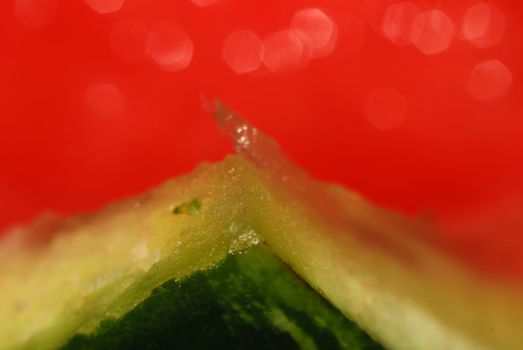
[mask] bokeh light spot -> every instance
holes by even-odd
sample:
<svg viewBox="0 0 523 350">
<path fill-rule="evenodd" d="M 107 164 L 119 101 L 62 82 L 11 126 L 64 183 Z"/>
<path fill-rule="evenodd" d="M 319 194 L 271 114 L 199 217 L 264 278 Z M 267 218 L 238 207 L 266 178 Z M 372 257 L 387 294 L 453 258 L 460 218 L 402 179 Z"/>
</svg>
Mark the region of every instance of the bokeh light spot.
<svg viewBox="0 0 523 350">
<path fill-rule="evenodd" d="M 115 12 L 121 9 L 124 3 L 124 0 L 86 0 L 86 2 L 92 9 L 101 14 L 107 14 Z"/>
<path fill-rule="evenodd" d="M 409 45 L 412 43 L 410 38 L 416 18 L 421 12 L 418 6 L 411 2 L 399 2 L 388 7 L 383 19 L 382 29 L 385 36 L 395 45 L 400 47 Z"/>
<path fill-rule="evenodd" d="M 463 35 L 467 40 L 472 40 L 482 36 L 486 33 L 490 20 L 490 9 L 488 5 L 484 4 L 480 4 L 472 7 L 468 9 L 466 13 L 464 18 L 462 27 Z"/>
<path fill-rule="evenodd" d="M 407 102 L 405 98 L 397 89 L 389 87 L 384 87 L 373 91 L 368 95 L 365 108 L 365 112 L 368 119 L 375 127 L 381 130 L 385 130 L 401 126 L 405 121 L 407 110 Z"/>
<path fill-rule="evenodd" d="M 500 61 L 494 59 L 478 63 L 473 69 L 467 83 L 467 89 L 470 95 L 476 99 L 482 101 L 490 100 L 501 96 L 508 92 L 511 86 L 513 78 L 511 71 Z"/>
<path fill-rule="evenodd" d="M 44 28 L 52 24 L 56 16 L 57 8 L 57 0 L 15 0 L 14 7 L 14 11 L 16 16 L 23 24 L 32 29 L 39 29 Z"/>
<path fill-rule="evenodd" d="M 344 55 L 354 55 L 360 52 L 365 42 L 365 24 L 361 19 L 352 13 L 347 12 L 337 16 L 338 30 L 339 40 L 343 42 L 342 44 L 337 47 L 338 51 Z"/>
<path fill-rule="evenodd" d="M 332 53 L 335 47 L 337 36 L 337 27 L 334 21 L 319 8 L 310 8 L 298 11 L 293 17 L 291 24 L 291 30 L 295 32 L 299 36 L 307 39 L 311 47 L 311 57 L 315 58 L 327 56 Z"/>
<path fill-rule="evenodd" d="M 290 30 L 284 30 L 270 35 L 264 40 L 262 52 L 262 62 L 271 70 L 275 72 L 287 71 L 303 67 L 309 62 L 310 56 L 310 44 L 304 44 L 303 38 L 300 38 L 299 34 L 295 33 Z"/>
<path fill-rule="evenodd" d="M 192 41 L 181 27 L 174 21 L 167 20 L 156 24 L 152 28 L 147 45 L 147 52 L 149 57 L 163 69 L 169 72 L 173 72 L 182 70 L 188 67 L 192 59 L 194 47 Z"/>
<path fill-rule="evenodd" d="M 499 44 L 503 38 L 506 26 L 506 18 L 499 10 L 492 5 L 483 3 L 480 3 L 469 8 L 464 17 L 462 24 L 462 32 L 463 38 L 469 41 L 475 46 L 479 48 L 485 48 Z"/>
<path fill-rule="evenodd" d="M 125 20 L 114 25 L 110 38 L 110 46 L 114 54 L 120 59 L 125 62 L 133 62 L 141 60 L 146 57 L 146 48 L 149 35 L 149 29 L 143 22 L 136 20 Z"/>
<path fill-rule="evenodd" d="M 218 0 L 191 0 L 192 3 L 199 7 L 206 7 L 214 4 L 220 1 Z"/>
<path fill-rule="evenodd" d="M 85 95 L 85 102 L 87 105 L 95 114 L 106 117 L 117 116 L 123 111 L 124 105 L 124 98 L 122 93 L 117 87 L 110 83 L 92 83 L 87 88 Z"/>
<path fill-rule="evenodd" d="M 429 55 L 440 53 L 446 50 L 449 46 L 453 37 L 454 31 L 454 25 L 451 19 L 443 12 L 439 10 L 432 10 L 418 14 L 415 19 L 410 36 L 411 42 L 422 52 Z"/>
<path fill-rule="evenodd" d="M 239 74 L 247 73 L 258 69 L 261 65 L 262 45 L 262 41 L 255 32 L 245 30 L 230 33 L 226 39 L 223 48 L 222 54 L 223 58 L 232 70 Z"/>
</svg>

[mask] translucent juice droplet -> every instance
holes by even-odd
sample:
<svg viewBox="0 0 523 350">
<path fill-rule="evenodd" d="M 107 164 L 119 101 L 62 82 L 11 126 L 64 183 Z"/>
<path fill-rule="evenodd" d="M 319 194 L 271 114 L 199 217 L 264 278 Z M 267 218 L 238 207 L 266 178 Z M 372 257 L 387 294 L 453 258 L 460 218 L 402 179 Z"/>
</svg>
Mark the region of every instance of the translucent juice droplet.
<svg viewBox="0 0 523 350">
<path fill-rule="evenodd" d="M 222 129 L 234 142 L 235 151 L 261 167 L 280 177 L 294 177 L 301 178 L 307 175 L 295 166 L 286 158 L 278 144 L 271 138 L 247 122 L 240 116 L 231 110 L 218 100 L 213 100 L 213 112 L 217 122 Z M 208 107 L 209 103 L 204 103 Z"/>
<path fill-rule="evenodd" d="M 261 240 L 257 233 L 253 229 L 249 229 L 239 235 L 232 243 L 229 250 L 229 254 L 240 254 L 244 251 L 251 247 L 260 244 Z"/>
</svg>

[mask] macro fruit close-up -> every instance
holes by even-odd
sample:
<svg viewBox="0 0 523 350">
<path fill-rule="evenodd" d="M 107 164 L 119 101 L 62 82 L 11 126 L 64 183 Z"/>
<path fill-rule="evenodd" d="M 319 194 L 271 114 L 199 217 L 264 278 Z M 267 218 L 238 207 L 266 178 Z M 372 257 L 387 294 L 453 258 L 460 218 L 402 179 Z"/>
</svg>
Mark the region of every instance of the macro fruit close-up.
<svg viewBox="0 0 523 350">
<path fill-rule="evenodd" d="M 248 349 L 522 349 L 523 316 L 523 85 L 523 12 L 520 3 L 508 0 L 412 1 L 384 0 L 249 1 L 231 0 L 8 0 L 0 5 L 2 47 L 0 62 L 0 349 Z"/>
</svg>

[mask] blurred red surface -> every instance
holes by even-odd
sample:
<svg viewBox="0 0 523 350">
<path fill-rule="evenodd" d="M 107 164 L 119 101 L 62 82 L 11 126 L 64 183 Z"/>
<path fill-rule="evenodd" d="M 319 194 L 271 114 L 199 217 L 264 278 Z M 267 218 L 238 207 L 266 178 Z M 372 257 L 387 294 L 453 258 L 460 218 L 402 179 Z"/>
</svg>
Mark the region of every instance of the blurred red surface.
<svg viewBox="0 0 523 350">
<path fill-rule="evenodd" d="M 523 12 L 517 1 L 448 1 L 340 0 L 325 1 L 233 0 L 208 1 L 134 0 L 101 1 L 15 0 L 0 4 L 0 227 L 26 222 L 43 211 L 52 210 L 66 215 L 95 209 L 108 202 L 143 191 L 169 178 L 188 171 L 202 161 L 217 161 L 230 151 L 230 146 L 201 106 L 200 95 L 220 98 L 268 134 L 273 135 L 295 162 L 323 180 L 339 182 L 361 193 L 376 203 L 414 216 L 428 214 L 447 230 L 457 252 L 475 263 L 494 270 L 515 271 L 523 276 L 523 260 L 519 253 L 523 245 L 523 31 Z"/>
</svg>

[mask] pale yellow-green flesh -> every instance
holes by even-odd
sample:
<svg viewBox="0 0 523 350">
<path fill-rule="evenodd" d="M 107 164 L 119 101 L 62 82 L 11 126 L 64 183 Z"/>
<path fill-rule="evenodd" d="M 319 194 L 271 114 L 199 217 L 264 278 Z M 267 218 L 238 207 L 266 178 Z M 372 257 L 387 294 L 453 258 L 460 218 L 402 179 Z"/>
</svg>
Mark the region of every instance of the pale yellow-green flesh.
<svg viewBox="0 0 523 350">
<path fill-rule="evenodd" d="M 70 219 L 50 242 L 28 247 L 25 241 L 31 230 L 14 231 L 0 246 L 0 349 L 32 349 L 43 344 L 52 349 L 62 344 L 74 333 L 92 331 L 102 319 L 123 315 L 146 297 L 153 288 L 172 278 L 179 278 L 217 263 L 230 252 L 244 248 L 260 238 L 305 279 L 339 308 L 390 349 L 451 350 L 494 349 L 523 350 L 523 339 L 520 330 L 523 325 L 523 307 L 519 292 L 473 275 L 454 262 L 419 243 L 403 231 L 409 228 L 396 216 L 377 210 L 356 196 L 334 186 L 320 185 L 323 197 L 340 205 L 335 207 L 349 224 L 330 222 L 315 206 L 274 177 L 239 157 L 231 157 L 219 164 L 202 166 L 192 174 L 167 183 L 144 196 L 114 205 L 93 216 Z M 201 200 L 201 208 L 193 213 L 172 214 L 173 208 L 195 198 Z M 365 235 L 378 235 L 384 241 L 364 240 Z M 399 246 L 407 258 L 389 247 Z"/>
</svg>

